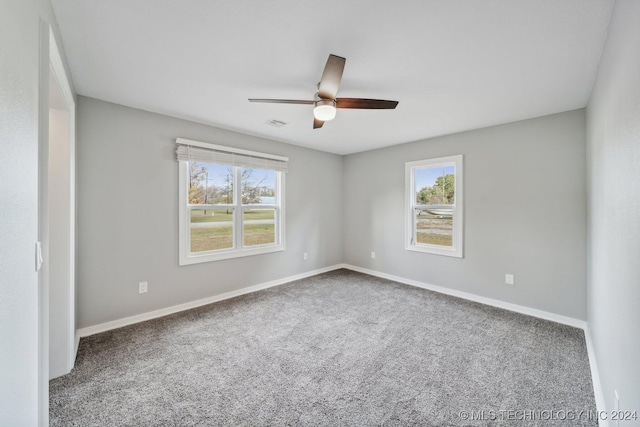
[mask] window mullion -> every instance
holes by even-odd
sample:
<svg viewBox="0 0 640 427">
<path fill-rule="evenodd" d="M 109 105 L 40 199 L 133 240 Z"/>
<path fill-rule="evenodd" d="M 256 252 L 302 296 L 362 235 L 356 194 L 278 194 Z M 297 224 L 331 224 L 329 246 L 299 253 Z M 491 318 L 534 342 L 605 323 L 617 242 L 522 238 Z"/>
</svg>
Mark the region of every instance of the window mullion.
<svg viewBox="0 0 640 427">
<path fill-rule="evenodd" d="M 244 245 L 243 242 L 243 221 L 244 213 L 242 207 L 242 184 L 241 180 L 242 174 L 241 167 L 237 166 L 233 166 L 234 186 L 234 235 L 235 243 L 234 247 L 237 249 L 242 249 Z"/>
<path fill-rule="evenodd" d="M 282 173 L 278 172 L 276 175 L 276 197 L 275 201 L 276 207 L 276 215 L 274 215 L 275 225 L 274 227 L 275 233 L 276 244 L 281 245 L 283 242 L 283 232 L 282 227 L 283 225 L 282 212 L 281 212 L 284 201 L 283 200 L 283 192 Z"/>
<path fill-rule="evenodd" d="M 186 206 L 186 212 L 187 224 L 185 228 L 186 230 L 186 247 L 189 254 L 191 254 L 191 228 L 190 219 L 192 214 L 191 209 L 192 211 L 192 206 L 188 204 Z M 187 196 L 188 194 L 188 187 L 187 189 Z"/>
<path fill-rule="evenodd" d="M 456 155 L 434 159 L 427 159 L 405 163 L 405 179 L 407 215 L 405 248 L 409 250 L 463 258 L 463 190 L 462 186 L 463 178 L 463 155 Z M 454 181 L 450 180 L 449 176 L 453 176 Z M 453 193 L 450 192 L 453 183 Z M 433 174 L 437 169 L 437 175 Z M 447 201 L 453 199 L 451 203 Z"/>
<path fill-rule="evenodd" d="M 413 229 L 411 235 L 411 244 L 414 245 L 418 242 L 418 218 L 417 211 L 419 208 L 418 206 L 414 204 L 413 206 L 412 213 L 411 211 L 412 216 L 411 221 L 413 221 Z M 412 193 L 415 194 L 415 191 Z"/>
<path fill-rule="evenodd" d="M 199 179 L 200 169 L 203 165 L 197 164 L 196 185 L 204 185 L 204 191 L 213 187 L 209 185 L 214 176 L 222 179 L 215 190 L 215 199 L 208 200 L 206 204 L 190 203 L 189 192 L 191 166 L 189 161 L 179 161 L 179 198 L 180 202 L 179 213 L 179 265 L 187 265 L 279 251 L 284 250 L 284 239 L 283 174 L 275 171 L 275 182 L 271 181 L 274 188 L 274 194 L 262 193 L 263 188 L 256 188 L 260 195 L 269 194 L 269 198 L 250 205 L 243 205 L 243 177 L 244 167 L 225 164 L 206 164 L 205 178 Z M 253 188 L 255 178 L 251 177 L 244 183 Z M 245 214 L 248 210 L 252 212 L 245 222 Z M 273 174 L 274 172 L 263 172 L 259 168 L 257 173 Z M 268 202 L 272 195 L 274 202 L 268 204 L 261 201 Z M 233 200 L 227 199 L 229 194 L 233 196 Z M 228 202 L 218 204 L 217 201 Z M 229 184 L 234 186 L 229 190 Z M 273 237 L 269 236 L 273 232 Z"/>
</svg>

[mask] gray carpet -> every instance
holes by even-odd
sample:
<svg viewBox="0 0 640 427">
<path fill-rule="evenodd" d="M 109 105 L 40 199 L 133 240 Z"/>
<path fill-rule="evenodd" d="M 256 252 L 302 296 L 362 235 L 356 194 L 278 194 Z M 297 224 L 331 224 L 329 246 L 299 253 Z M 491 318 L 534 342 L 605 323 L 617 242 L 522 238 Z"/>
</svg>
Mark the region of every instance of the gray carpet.
<svg viewBox="0 0 640 427">
<path fill-rule="evenodd" d="M 596 411 L 583 331 L 574 328 L 443 295 L 346 270 L 338 270 L 274 288 L 82 339 L 74 371 L 50 383 L 50 421 L 52 426 L 217 426 L 342 425 L 346 426 L 401 425 L 438 426 L 455 425 L 598 425 L 581 411 Z"/>
</svg>

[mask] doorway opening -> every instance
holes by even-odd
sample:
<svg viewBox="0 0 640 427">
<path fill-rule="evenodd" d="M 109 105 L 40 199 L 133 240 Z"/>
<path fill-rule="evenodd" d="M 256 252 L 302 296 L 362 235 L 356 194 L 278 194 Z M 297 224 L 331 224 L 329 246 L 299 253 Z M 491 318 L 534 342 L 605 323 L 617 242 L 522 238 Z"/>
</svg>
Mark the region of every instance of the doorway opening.
<svg viewBox="0 0 640 427">
<path fill-rule="evenodd" d="M 43 53 L 41 79 L 41 127 L 42 131 L 39 150 L 39 246 L 41 253 L 41 264 L 39 272 L 39 291 L 40 321 L 39 346 L 40 370 L 39 374 L 40 392 L 40 425 L 48 425 L 48 398 L 49 380 L 70 372 L 74 365 L 77 348 L 75 312 L 76 296 L 76 222 L 75 103 L 69 82 L 55 38 L 50 28 L 47 24 L 43 35 L 48 34 L 48 55 Z"/>
</svg>

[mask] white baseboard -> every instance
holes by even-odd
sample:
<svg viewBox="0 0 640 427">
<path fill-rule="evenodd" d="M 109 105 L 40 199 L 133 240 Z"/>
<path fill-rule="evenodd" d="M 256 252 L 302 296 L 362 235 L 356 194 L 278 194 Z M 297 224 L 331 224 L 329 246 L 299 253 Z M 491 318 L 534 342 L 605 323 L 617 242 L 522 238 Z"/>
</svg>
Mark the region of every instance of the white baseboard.
<svg viewBox="0 0 640 427">
<path fill-rule="evenodd" d="M 342 267 L 347 269 L 417 287 L 453 296 L 508 310 L 535 317 L 579 328 L 584 331 L 586 345 L 590 367 L 596 403 L 596 408 L 599 414 L 606 411 L 605 403 L 598 370 L 596 360 L 591 333 L 588 322 L 581 320 L 541 310 L 484 297 L 469 293 L 429 284 L 422 282 L 347 264 L 343 264 Z M 598 418 L 599 427 L 609 427 L 608 420 Z"/>
<path fill-rule="evenodd" d="M 73 363 L 71 367 L 72 370 L 75 365 L 75 362 L 77 358 L 78 349 L 81 336 L 79 334 L 79 330 L 76 330 L 75 335 L 75 344 L 73 358 Z"/>
<path fill-rule="evenodd" d="M 233 291 L 197 300 L 149 312 L 83 328 L 77 330 L 76 335 L 78 342 L 80 338 L 141 322 L 187 310 L 220 301 L 280 285 L 344 267 L 340 264 L 274 280 L 247 287 Z"/>
<path fill-rule="evenodd" d="M 506 302 L 448 288 L 430 284 L 348 264 L 338 264 L 331 266 L 263 283 L 214 296 L 141 314 L 76 330 L 76 342 L 75 351 L 77 352 L 80 338 L 179 312 L 280 285 L 330 271 L 343 268 L 444 294 L 527 315 L 579 328 L 584 330 L 586 344 L 592 377 L 597 411 L 605 411 L 605 405 L 590 330 L 587 322 L 582 320 L 520 305 Z M 599 420 L 599 427 L 608 427 L 608 420 Z"/>
<path fill-rule="evenodd" d="M 606 407 L 598 370 L 596 360 L 595 352 L 591 335 L 591 330 L 588 324 L 587 324 L 584 330 L 585 334 L 585 338 L 589 361 L 594 391 L 595 400 L 598 413 L 606 413 Z M 609 424 L 607 419 L 599 419 L 599 427 L 608 427 Z"/>
<path fill-rule="evenodd" d="M 503 301 L 485 297 L 470 293 L 430 284 L 368 269 L 347 264 L 342 267 L 355 271 L 413 286 L 456 297 L 476 302 L 543 319 L 582 329 L 586 328 L 586 321 L 545 311 Z"/>
<path fill-rule="evenodd" d="M 229 292 L 153 311 L 108 322 L 84 328 L 77 329 L 77 341 L 83 337 L 175 313 L 265 289 L 338 269 L 343 268 L 417 287 L 492 306 L 575 327 L 580 328 L 586 331 L 587 323 L 581 320 L 537 309 L 485 297 L 470 293 L 430 284 L 348 264 L 337 264 L 331 266 L 255 285 Z"/>
</svg>

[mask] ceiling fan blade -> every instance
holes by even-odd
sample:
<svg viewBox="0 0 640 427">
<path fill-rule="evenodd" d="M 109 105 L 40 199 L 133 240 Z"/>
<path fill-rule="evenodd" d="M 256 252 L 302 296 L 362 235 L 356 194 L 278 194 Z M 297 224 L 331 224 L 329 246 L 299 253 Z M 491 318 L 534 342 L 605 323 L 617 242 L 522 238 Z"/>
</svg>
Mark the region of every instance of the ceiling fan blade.
<svg viewBox="0 0 640 427">
<path fill-rule="evenodd" d="M 398 104 L 398 101 L 383 100 L 375 99 L 353 98 L 336 98 L 336 108 L 366 109 L 395 109 Z"/>
<path fill-rule="evenodd" d="M 313 129 L 321 128 L 323 126 L 324 122 L 324 121 L 319 120 L 314 117 Z"/>
<path fill-rule="evenodd" d="M 269 103 L 295 104 L 299 104 L 312 105 L 314 104 L 314 101 L 310 100 L 299 100 L 279 99 L 248 99 L 250 102 Z"/>
<path fill-rule="evenodd" d="M 320 98 L 331 99 L 335 99 L 341 80 L 344 69 L 346 59 L 332 54 L 330 54 L 324 69 L 318 88 L 318 94 Z"/>
</svg>

